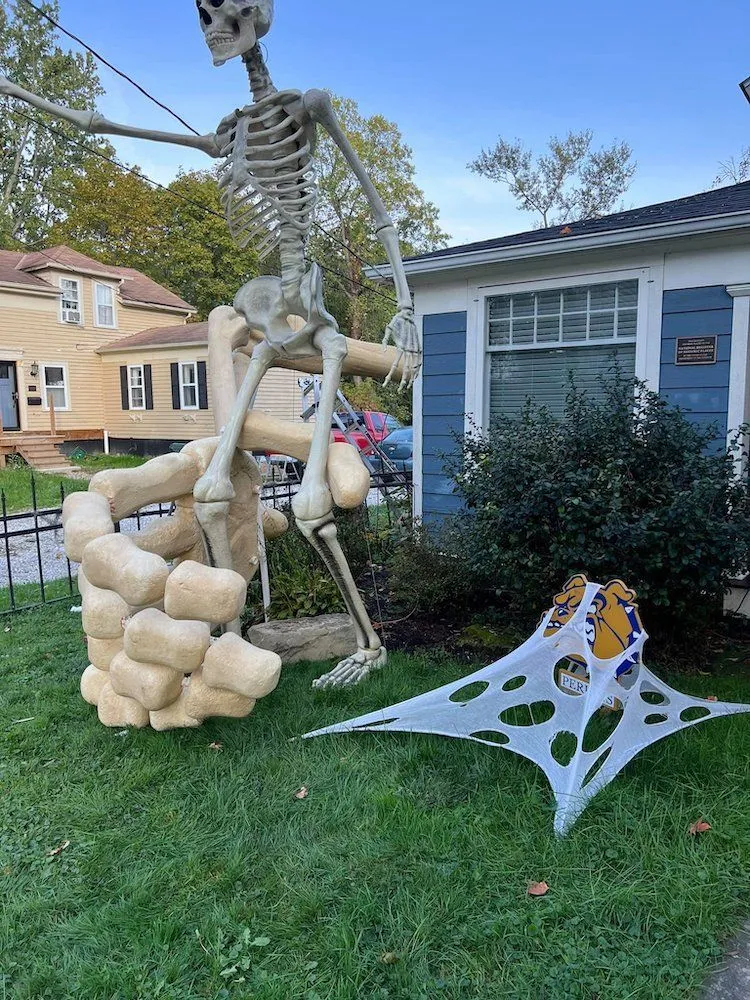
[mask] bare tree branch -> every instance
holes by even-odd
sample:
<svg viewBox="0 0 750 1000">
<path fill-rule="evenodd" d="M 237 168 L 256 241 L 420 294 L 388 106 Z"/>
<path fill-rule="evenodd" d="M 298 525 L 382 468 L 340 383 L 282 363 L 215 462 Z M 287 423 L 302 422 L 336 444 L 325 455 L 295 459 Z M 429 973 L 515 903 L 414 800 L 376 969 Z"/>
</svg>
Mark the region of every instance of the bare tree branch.
<svg viewBox="0 0 750 1000">
<path fill-rule="evenodd" d="M 611 146 L 592 151 L 594 134 L 591 130 L 569 131 L 563 138 L 552 136 L 544 153 L 537 155 L 520 140 L 509 141 L 500 137 L 494 147 L 484 151 L 468 166 L 473 172 L 507 186 L 518 203 L 518 209 L 538 214 L 540 226 L 544 227 L 594 218 L 613 210 L 618 200 L 627 189 L 636 171 L 631 148 L 626 142 L 615 141 Z"/>
</svg>

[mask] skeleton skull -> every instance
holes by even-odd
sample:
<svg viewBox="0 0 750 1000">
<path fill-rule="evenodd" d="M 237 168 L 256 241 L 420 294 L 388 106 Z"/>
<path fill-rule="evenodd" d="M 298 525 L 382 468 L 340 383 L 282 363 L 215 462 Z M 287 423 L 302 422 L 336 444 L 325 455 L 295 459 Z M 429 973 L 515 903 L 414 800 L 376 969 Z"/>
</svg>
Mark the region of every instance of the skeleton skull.
<svg viewBox="0 0 750 1000">
<path fill-rule="evenodd" d="M 273 17 L 273 0 L 196 0 L 201 26 L 215 66 L 220 66 L 234 57 L 243 55 L 251 51 L 258 40 L 269 31 Z"/>
</svg>

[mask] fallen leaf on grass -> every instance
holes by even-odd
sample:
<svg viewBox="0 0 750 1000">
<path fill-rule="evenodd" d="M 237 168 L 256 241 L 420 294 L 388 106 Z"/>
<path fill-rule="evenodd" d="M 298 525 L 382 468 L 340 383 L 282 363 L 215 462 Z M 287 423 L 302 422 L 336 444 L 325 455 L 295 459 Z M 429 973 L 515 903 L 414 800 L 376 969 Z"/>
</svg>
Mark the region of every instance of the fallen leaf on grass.
<svg viewBox="0 0 750 1000">
<path fill-rule="evenodd" d="M 380 958 L 380 962 L 385 965 L 393 965 L 397 964 L 400 959 L 400 954 L 393 952 L 385 952 Z"/>
<path fill-rule="evenodd" d="M 208 748 L 213 751 L 218 752 L 223 751 L 223 744 L 219 742 L 212 742 Z"/>
<path fill-rule="evenodd" d="M 47 852 L 47 857 L 52 858 L 57 857 L 70 847 L 71 843 L 69 840 L 67 840 L 61 844 L 57 847 Z"/>
<path fill-rule="evenodd" d="M 701 818 L 689 827 L 689 834 L 694 837 L 712 830 L 712 826 Z"/>
<path fill-rule="evenodd" d="M 705 699 L 709 702 L 718 702 L 718 697 L 716 696 L 710 696 Z"/>
<path fill-rule="evenodd" d="M 543 881 L 541 882 L 533 882 L 529 884 L 527 891 L 528 895 L 535 897 L 544 897 L 549 891 L 549 885 Z"/>
<path fill-rule="evenodd" d="M 303 786 L 294 793 L 294 798 L 297 800 L 302 800 L 306 799 L 309 795 L 309 790 L 307 787 Z"/>
</svg>

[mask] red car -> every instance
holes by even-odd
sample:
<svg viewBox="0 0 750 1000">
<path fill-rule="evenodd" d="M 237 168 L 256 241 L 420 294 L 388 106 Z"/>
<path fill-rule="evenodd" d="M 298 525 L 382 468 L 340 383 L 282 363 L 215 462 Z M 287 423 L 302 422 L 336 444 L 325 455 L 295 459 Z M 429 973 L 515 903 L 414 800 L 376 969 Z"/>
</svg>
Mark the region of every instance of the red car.
<svg viewBox="0 0 750 1000">
<path fill-rule="evenodd" d="M 393 431 L 404 426 L 394 417 L 384 413 L 372 411 L 362 411 L 356 413 L 356 417 L 360 424 L 366 428 L 373 441 L 378 444 Z M 373 451 L 370 442 L 364 434 L 359 430 L 348 412 L 337 413 L 338 419 L 346 428 L 352 443 L 356 445 L 363 454 L 368 454 Z M 347 438 L 340 428 L 336 418 L 334 418 L 332 425 L 334 440 L 338 442 L 347 442 Z"/>
</svg>

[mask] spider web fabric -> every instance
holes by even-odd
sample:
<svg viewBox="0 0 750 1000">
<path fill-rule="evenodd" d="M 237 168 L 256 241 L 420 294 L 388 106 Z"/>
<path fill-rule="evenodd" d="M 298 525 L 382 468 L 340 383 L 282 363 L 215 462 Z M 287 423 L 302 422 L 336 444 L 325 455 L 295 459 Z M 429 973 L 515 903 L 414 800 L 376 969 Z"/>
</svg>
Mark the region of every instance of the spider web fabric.
<svg viewBox="0 0 750 1000">
<path fill-rule="evenodd" d="M 365 731 L 423 733 L 463 739 L 509 750 L 536 763 L 547 776 L 556 800 L 555 831 L 560 837 L 566 834 L 589 803 L 641 750 L 671 734 L 712 718 L 750 712 L 750 706 L 695 699 L 672 689 L 641 664 L 641 653 L 648 636 L 642 630 L 622 652 L 609 660 L 595 657 L 587 632 L 587 617 L 602 586 L 589 582 L 577 611 L 565 625 L 546 635 L 555 609 L 547 614 L 533 635 L 513 652 L 489 666 L 431 692 L 369 714 L 306 734 L 303 738 Z M 583 748 L 589 724 L 598 717 L 601 709 L 615 704 L 623 707 L 615 729 L 593 749 Z M 582 694 L 573 694 L 558 687 L 557 666 L 571 662 L 585 664 L 589 682 Z M 517 714 L 527 705 L 533 718 L 543 716 L 547 720 L 518 725 Z M 558 736 L 568 742 L 565 757 L 557 751 Z M 629 674 L 617 679 L 624 663 L 636 664 Z"/>
</svg>

